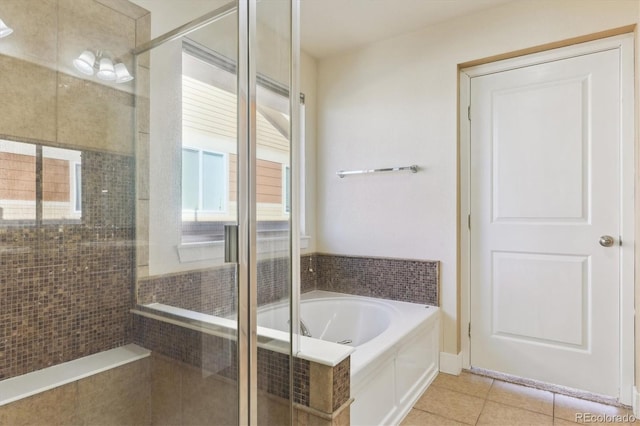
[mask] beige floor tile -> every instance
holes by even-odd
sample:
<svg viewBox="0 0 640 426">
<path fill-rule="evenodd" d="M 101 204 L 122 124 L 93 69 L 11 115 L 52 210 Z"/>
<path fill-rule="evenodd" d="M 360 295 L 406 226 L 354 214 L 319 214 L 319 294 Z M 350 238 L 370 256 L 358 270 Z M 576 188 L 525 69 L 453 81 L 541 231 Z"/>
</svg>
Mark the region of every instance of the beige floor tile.
<svg viewBox="0 0 640 426">
<path fill-rule="evenodd" d="M 458 376 L 452 375 L 444 373 L 440 373 L 433 382 L 433 386 L 441 387 L 481 398 L 485 398 L 492 384 L 493 380 L 494 379 L 465 372 L 463 372 Z"/>
<path fill-rule="evenodd" d="M 435 414 L 464 423 L 471 424 L 475 424 L 482 410 L 484 403 L 484 399 L 476 397 L 447 389 L 441 387 L 431 386 L 413 407 Z"/>
<path fill-rule="evenodd" d="M 553 416 L 553 393 L 519 385 L 495 380 L 487 396 L 488 400 L 519 408 L 525 409 L 550 416 Z"/>
<path fill-rule="evenodd" d="M 448 426 L 465 425 L 456 421 L 452 420 L 433 414 L 417 409 L 412 409 L 402 422 L 400 426 Z"/>
<path fill-rule="evenodd" d="M 477 425 L 488 425 L 497 426 L 501 425 L 510 426 L 523 425 L 542 426 L 546 425 L 550 426 L 553 425 L 553 417 L 534 412 L 527 410 L 509 406 L 491 401 L 487 401 L 478 420 Z"/>
<path fill-rule="evenodd" d="M 572 422 L 558 418 L 554 418 L 554 426 L 575 426 L 578 424 L 573 422 Z"/>
<path fill-rule="evenodd" d="M 602 404 L 562 395 L 556 394 L 554 404 L 554 417 L 574 422 L 583 423 L 595 423 L 598 419 L 592 419 L 595 421 L 586 421 L 589 420 L 583 416 L 588 415 L 629 416 L 633 413 L 623 408 L 612 406 Z"/>
</svg>

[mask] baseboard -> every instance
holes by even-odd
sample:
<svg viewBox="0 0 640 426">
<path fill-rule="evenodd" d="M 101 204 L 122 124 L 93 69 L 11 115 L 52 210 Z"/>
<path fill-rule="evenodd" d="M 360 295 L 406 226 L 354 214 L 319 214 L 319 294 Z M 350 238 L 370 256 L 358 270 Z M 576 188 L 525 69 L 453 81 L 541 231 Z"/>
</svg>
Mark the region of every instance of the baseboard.
<svg viewBox="0 0 640 426">
<path fill-rule="evenodd" d="M 444 352 L 440 352 L 440 358 L 439 362 L 440 372 L 454 375 L 458 375 L 462 372 L 463 360 L 462 352 L 456 354 L 452 354 Z"/>
<path fill-rule="evenodd" d="M 634 417 L 639 418 L 640 418 L 640 394 L 636 386 L 634 386 L 633 389 L 633 399 L 632 403 L 633 413 Z"/>
</svg>

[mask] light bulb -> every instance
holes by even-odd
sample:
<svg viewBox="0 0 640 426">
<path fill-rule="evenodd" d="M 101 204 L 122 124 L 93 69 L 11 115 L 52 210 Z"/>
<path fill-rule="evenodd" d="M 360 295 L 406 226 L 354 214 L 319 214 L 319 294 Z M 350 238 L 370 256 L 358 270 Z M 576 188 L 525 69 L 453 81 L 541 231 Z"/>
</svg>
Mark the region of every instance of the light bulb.
<svg viewBox="0 0 640 426">
<path fill-rule="evenodd" d="M 0 38 L 1 38 L 5 37 L 13 33 L 13 29 L 9 27 L 0 19 Z"/>
<path fill-rule="evenodd" d="M 80 72 L 87 75 L 93 75 L 94 71 L 95 55 L 89 50 L 85 50 L 79 57 L 73 60 L 73 64 L 76 69 Z"/>
<path fill-rule="evenodd" d="M 99 70 L 96 75 L 99 79 L 107 81 L 112 81 L 116 80 L 116 75 L 112 61 L 108 58 L 102 57 L 99 62 Z"/>
<path fill-rule="evenodd" d="M 117 63 L 115 65 L 116 83 L 124 83 L 133 80 L 134 77 L 131 75 L 126 67 L 123 63 Z"/>
</svg>

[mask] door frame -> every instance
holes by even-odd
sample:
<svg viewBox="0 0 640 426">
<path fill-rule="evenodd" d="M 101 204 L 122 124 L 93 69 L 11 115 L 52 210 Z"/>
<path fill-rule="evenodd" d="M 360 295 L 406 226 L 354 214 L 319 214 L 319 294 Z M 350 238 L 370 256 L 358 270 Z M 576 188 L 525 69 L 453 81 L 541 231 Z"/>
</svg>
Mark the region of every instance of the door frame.
<svg viewBox="0 0 640 426">
<path fill-rule="evenodd" d="M 469 228 L 470 202 L 470 122 L 468 118 L 470 101 L 470 90 L 471 78 L 541 63 L 563 59 L 614 49 L 620 49 L 621 79 L 621 92 L 631 94 L 621 99 L 620 174 L 621 190 L 621 239 L 622 243 L 620 262 L 620 377 L 619 402 L 632 406 L 635 372 L 634 300 L 635 234 L 635 154 L 640 151 L 636 148 L 635 125 L 634 50 L 634 33 L 627 33 L 620 35 L 581 43 L 488 63 L 459 69 L 459 156 L 458 161 L 459 177 L 459 238 L 458 242 L 460 291 L 460 344 L 462 356 L 462 367 L 467 369 L 471 367 L 469 327 L 471 315 L 470 238 L 471 232 Z"/>
</svg>

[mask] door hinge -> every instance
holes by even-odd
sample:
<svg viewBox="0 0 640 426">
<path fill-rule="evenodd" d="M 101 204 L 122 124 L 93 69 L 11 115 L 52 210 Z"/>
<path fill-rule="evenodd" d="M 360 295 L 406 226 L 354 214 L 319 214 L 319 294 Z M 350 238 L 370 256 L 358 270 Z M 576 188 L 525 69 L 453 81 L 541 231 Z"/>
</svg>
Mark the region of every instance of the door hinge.
<svg viewBox="0 0 640 426">
<path fill-rule="evenodd" d="M 471 338 L 471 325 L 469 322 L 468 327 L 468 337 Z"/>
<path fill-rule="evenodd" d="M 470 231 L 471 227 L 471 217 L 469 213 L 468 218 L 468 228 Z"/>
<path fill-rule="evenodd" d="M 468 120 L 471 121 L 471 115 L 470 113 L 471 109 L 470 104 L 468 107 Z"/>
</svg>

